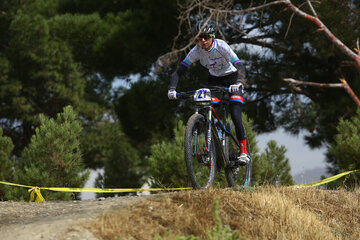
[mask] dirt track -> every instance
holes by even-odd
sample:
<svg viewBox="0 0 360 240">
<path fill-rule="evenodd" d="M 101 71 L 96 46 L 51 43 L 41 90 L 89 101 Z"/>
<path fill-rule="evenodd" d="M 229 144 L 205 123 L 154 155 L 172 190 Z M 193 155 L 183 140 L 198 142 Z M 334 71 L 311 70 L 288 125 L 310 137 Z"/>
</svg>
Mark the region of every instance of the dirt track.
<svg viewBox="0 0 360 240">
<path fill-rule="evenodd" d="M 121 197 L 109 198 L 98 200 L 70 201 L 58 201 L 38 203 L 18 202 L 0 202 L 0 239 L 5 240 L 36 240 L 40 239 L 59 240 L 81 240 L 79 239 L 93 240 L 98 239 L 87 229 L 81 226 L 81 223 L 92 219 L 103 211 L 108 211 L 112 209 L 122 207 L 139 200 L 150 196 L 133 196 L 129 197 Z"/>
</svg>

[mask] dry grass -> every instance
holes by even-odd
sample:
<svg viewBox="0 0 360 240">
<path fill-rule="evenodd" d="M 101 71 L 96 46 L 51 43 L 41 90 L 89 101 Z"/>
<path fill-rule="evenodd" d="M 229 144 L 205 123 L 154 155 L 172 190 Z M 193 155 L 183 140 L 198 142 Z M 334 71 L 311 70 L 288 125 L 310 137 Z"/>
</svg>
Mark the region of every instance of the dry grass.
<svg viewBox="0 0 360 240">
<path fill-rule="evenodd" d="M 266 187 L 250 191 L 223 189 L 213 189 L 205 191 L 187 191 L 162 195 L 142 201 L 118 210 L 102 214 L 96 221 L 89 224 L 94 232 L 105 240 L 124 239 L 152 239 L 157 233 L 165 237 L 171 230 L 171 236 L 198 236 L 202 239 L 208 239 L 208 232 L 215 226 L 214 203 L 214 198 L 220 195 L 220 214 L 223 224 L 229 226 L 232 230 L 236 230 L 242 239 L 312 239 L 360 239 L 360 189 L 353 191 L 338 190 L 334 191 L 316 189 L 312 188 L 304 189 Z"/>
</svg>

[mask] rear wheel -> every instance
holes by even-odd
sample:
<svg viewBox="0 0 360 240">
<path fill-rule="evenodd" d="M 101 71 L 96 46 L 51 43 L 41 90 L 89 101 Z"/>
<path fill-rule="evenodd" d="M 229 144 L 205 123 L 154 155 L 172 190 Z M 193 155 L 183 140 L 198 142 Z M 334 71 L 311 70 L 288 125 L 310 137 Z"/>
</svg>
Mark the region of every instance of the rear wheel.
<svg viewBox="0 0 360 240">
<path fill-rule="evenodd" d="M 214 140 L 213 135 L 211 138 L 210 149 L 208 146 L 208 123 L 203 115 L 199 114 L 193 114 L 189 119 L 186 128 L 184 143 L 185 157 L 186 165 L 189 178 L 194 188 L 199 189 L 206 189 L 213 185 L 215 177 L 216 167 L 216 156 Z"/>
<path fill-rule="evenodd" d="M 237 185 L 238 184 L 239 185 L 250 186 L 251 181 L 252 161 L 250 148 L 249 141 L 247 141 L 247 149 L 249 154 L 250 160 L 250 162 L 245 166 L 233 166 L 234 162 L 239 155 L 239 148 L 235 141 L 228 135 L 226 135 L 225 142 L 225 155 L 228 160 L 229 164 L 230 165 L 225 168 L 225 173 L 228 184 L 229 187 L 233 187 Z M 227 125 L 227 129 L 230 131 L 235 128 L 232 122 L 231 122 Z"/>
</svg>

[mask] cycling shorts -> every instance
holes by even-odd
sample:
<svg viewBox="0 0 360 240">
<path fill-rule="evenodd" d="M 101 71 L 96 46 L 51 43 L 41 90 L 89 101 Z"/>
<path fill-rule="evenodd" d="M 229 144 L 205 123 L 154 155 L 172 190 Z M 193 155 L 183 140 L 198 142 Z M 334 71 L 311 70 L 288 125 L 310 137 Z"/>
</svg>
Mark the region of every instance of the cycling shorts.
<svg viewBox="0 0 360 240">
<path fill-rule="evenodd" d="M 218 77 L 210 75 L 209 74 L 208 81 L 208 86 L 211 87 L 217 86 L 224 87 L 228 87 L 231 85 L 236 83 L 238 79 L 238 72 L 234 72 L 230 74 L 225 76 Z M 244 103 L 243 94 L 243 89 L 238 90 L 240 91 L 234 93 L 230 93 L 212 92 L 212 103 L 215 104 L 220 103 L 222 99 L 227 99 L 231 102 L 233 102 Z"/>
</svg>

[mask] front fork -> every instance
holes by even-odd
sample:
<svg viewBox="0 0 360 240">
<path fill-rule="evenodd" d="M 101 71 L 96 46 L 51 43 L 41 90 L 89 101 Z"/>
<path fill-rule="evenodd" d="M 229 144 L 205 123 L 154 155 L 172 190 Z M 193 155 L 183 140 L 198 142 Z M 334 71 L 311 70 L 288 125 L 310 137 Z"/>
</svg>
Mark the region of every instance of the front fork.
<svg viewBox="0 0 360 240">
<path fill-rule="evenodd" d="M 212 116 L 212 112 L 211 108 L 209 108 L 206 121 L 207 121 L 208 126 L 207 128 L 207 132 L 205 142 L 205 150 L 207 154 L 206 153 L 206 158 L 205 162 L 203 162 L 202 157 L 199 153 L 198 155 L 199 159 L 200 162 L 207 164 L 210 162 L 210 156 L 213 145 L 211 144 L 212 138 L 211 132 Z M 193 155 L 196 155 L 198 146 L 197 145 L 198 131 L 196 128 L 194 132 L 193 131 L 194 143 L 195 143 L 193 146 Z M 197 114 L 199 113 L 198 109 L 196 109 L 195 113 Z"/>
<path fill-rule="evenodd" d="M 207 121 L 208 125 L 207 130 L 207 150 L 209 154 L 208 159 L 210 156 L 210 154 L 212 149 L 210 149 L 214 146 L 211 144 L 212 136 L 212 130 L 211 126 L 212 122 L 212 111 L 211 106 L 208 111 L 208 113 L 207 117 L 208 117 Z"/>
</svg>

